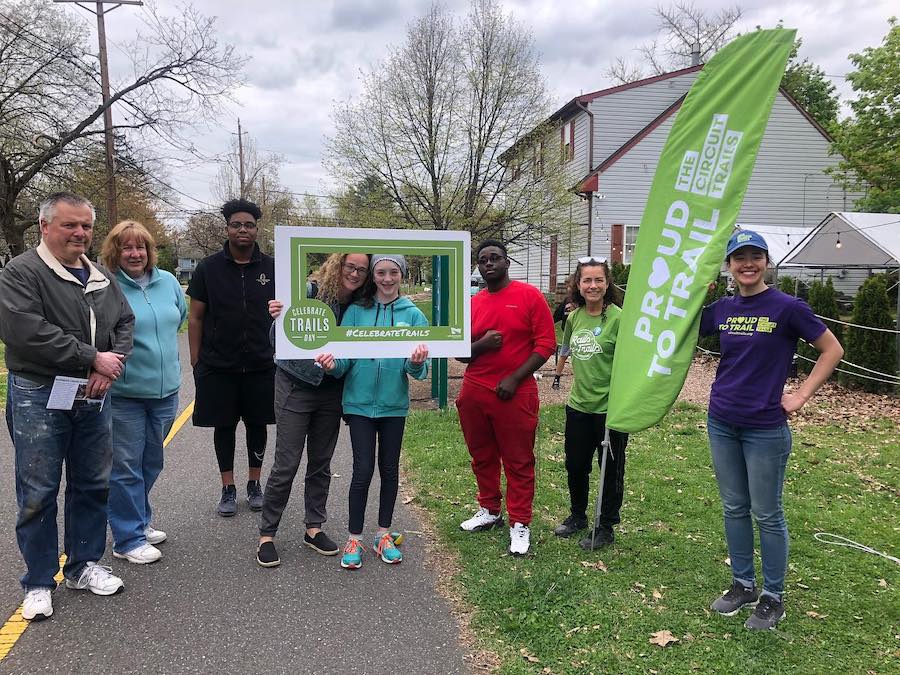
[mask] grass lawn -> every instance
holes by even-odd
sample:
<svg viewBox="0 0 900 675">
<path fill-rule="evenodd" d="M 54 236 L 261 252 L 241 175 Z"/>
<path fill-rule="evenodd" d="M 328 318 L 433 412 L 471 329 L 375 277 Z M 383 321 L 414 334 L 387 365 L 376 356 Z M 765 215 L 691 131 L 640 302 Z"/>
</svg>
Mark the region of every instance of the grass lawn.
<svg viewBox="0 0 900 675">
<path fill-rule="evenodd" d="M 615 546 L 596 553 L 583 552 L 574 541 L 555 538 L 551 530 L 567 513 L 568 500 L 563 455 L 564 408 L 558 406 L 543 408 L 539 445 L 540 459 L 532 534 L 533 557 L 519 560 L 506 556 L 507 530 L 466 535 L 457 526 L 475 510 L 475 484 L 455 413 L 417 412 L 410 416 L 405 439 L 405 463 L 419 502 L 433 515 L 439 540 L 459 560 L 460 572 L 450 583 L 475 610 L 471 624 L 482 646 L 501 656 L 501 673 L 734 672 L 897 672 L 900 651 L 900 567 L 884 558 L 820 543 L 812 537 L 817 530 L 840 534 L 895 556 L 900 554 L 900 435 L 892 423 L 877 420 L 862 431 L 833 426 L 796 432 L 784 493 L 792 546 L 786 590 L 787 617 L 778 630 L 761 634 L 743 629 L 748 610 L 733 618 L 722 618 L 706 609 L 713 598 L 731 583 L 718 496 L 707 447 L 704 409 L 680 403 L 659 427 L 634 436 L 629 443 L 625 503 Z M 649 642 L 654 633 L 667 630 L 678 640 L 663 648 Z"/>
<path fill-rule="evenodd" d="M 423 300 L 421 301 L 415 301 L 414 303 L 423 313 L 426 317 L 430 323 L 432 320 L 433 302 L 430 300 Z"/>
</svg>

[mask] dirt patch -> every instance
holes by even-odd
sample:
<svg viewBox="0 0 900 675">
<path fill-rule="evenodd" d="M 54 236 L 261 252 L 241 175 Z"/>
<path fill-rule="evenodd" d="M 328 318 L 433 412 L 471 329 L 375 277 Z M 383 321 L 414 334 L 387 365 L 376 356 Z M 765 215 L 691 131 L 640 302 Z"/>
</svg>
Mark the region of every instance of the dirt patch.
<svg viewBox="0 0 900 675">
<path fill-rule="evenodd" d="M 679 399 L 702 405 L 707 403 L 712 382 L 714 378 L 716 361 L 709 357 L 698 357 L 692 365 Z M 538 385 L 541 405 L 563 404 L 567 400 L 572 380 L 572 372 L 568 361 L 564 369 L 559 390 L 551 389 L 556 366 L 553 357 L 539 371 Z M 431 380 L 421 381 L 410 380 L 410 395 L 413 409 L 436 409 L 437 405 L 431 397 Z M 451 405 L 458 395 L 461 387 L 465 365 L 452 358 L 448 364 L 448 398 Z"/>
</svg>

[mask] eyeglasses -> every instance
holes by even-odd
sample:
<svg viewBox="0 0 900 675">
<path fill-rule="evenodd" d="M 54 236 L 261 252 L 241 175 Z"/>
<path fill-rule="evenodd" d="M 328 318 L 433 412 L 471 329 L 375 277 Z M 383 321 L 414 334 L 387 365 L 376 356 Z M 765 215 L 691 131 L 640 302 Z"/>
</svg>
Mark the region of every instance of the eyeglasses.
<svg viewBox="0 0 900 675">
<path fill-rule="evenodd" d="M 258 225 L 254 222 L 230 222 L 226 225 L 230 228 L 236 230 L 243 229 L 250 230 L 257 229 Z"/>
<path fill-rule="evenodd" d="M 357 266 L 350 263 L 345 262 L 342 266 L 345 273 L 349 275 L 355 272 L 361 277 L 365 277 L 368 273 L 368 267 Z"/>
<path fill-rule="evenodd" d="M 587 256 L 577 258 L 577 262 L 582 265 L 595 264 L 601 265 L 607 263 L 607 258 L 603 257 Z"/>
<path fill-rule="evenodd" d="M 505 257 L 495 254 L 485 257 L 480 257 L 476 260 L 478 265 L 485 265 L 489 263 L 496 264 L 506 259 Z"/>
</svg>

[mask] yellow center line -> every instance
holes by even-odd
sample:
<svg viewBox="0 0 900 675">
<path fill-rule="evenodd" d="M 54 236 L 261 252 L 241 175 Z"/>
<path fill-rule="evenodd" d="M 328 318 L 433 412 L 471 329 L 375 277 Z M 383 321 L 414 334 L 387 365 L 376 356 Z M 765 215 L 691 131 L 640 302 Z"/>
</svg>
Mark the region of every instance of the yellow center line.
<svg viewBox="0 0 900 675">
<path fill-rule="evenodd" d="M 30 622 L 22 618 L 23 604 L 20 605 L 0 629 L 0 663 L 6 657 L 28 626 Z M 182 412 L 174 422 L 170 431 L 163 443 L 163 447 L 166 447 L 191 416 L 196 402 L 192 401 Z M 66 559 L 66 555 L 62 554 L 59 559 L 60 568 L 54 579 L 59 585 L 63 580 L 63 569 Z"/>
<path fill-rule="evenodd" d="M 173 424 L 168 435 L 163 442 L 163 448 L 167 447 L 170 442 L 191 416 L 196 402 L 192 401 L 177 418 Z"/>
</svg>

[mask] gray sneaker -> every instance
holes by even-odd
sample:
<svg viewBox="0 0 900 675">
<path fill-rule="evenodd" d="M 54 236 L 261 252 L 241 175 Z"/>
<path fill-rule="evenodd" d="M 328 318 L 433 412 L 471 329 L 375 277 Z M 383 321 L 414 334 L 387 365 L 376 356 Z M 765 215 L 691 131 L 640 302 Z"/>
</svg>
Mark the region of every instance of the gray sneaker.
<svg viewBox="0 0 900 675">
<path fill-rule="evenodd" d="M 759 594 L 755 586 L 748 589 L 739 581 L 733 580 L 732 586 L 721 596 L 714 601 L 711 605 L 711 609 L 723 616 L 731 617 L 735 615 L 745 606 L 755 607 L 759 598 Z"/>
<path fill-rule="evenodd" d="M 232 485 L 223 486 L 222 491 L 221 498 L 217 508 L 217 511 L 220 516 L 227 517 L 235 516 L 237 510 L 236 503 L 236 486 L 232 484 Z"/>
<path fill-rule="evenodd" d="M 784 608 L 783 602 L 771 595 L 765 594 L 760 597 L 760 599 L 754 611 L 744 624 L 745 628 L 752 630 L 765 630 L 774 629 L 779 622 L 784 619 L 786 614 Z"/>
<path fill-rule="evenodd" d="M 247 499 L 249 506 L 252 511 L 261 511 L 263 506 L 263 494 L 260 483 L 259 481 L 248 481 L 247 486 Z"/>
</svg>

